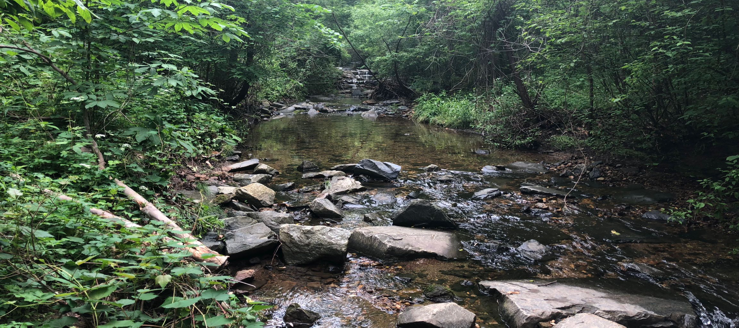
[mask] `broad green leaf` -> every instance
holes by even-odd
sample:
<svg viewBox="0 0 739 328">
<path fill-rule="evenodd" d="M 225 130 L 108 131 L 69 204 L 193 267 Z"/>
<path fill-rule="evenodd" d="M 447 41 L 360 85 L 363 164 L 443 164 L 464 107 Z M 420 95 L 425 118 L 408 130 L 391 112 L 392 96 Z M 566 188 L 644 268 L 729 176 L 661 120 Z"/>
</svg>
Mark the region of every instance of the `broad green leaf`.
<svg viewBox="0 0 739 328">
<path fill-rule="evenodd" d="M 144 301 L 152 300 L 153 299 L 157 297 L 157 295 L 150 293 L 143 293 L 138 296 L 137 299 Z"/>
<path fill-rule="evenodd" d="M 198 268 L 192 267 L 177 267 L 179 268 L 175 268 L 170 272 L 175 276 L 180 276 L 184 274 L 192 274 L 203 275 L 202 271 Z"/>
<path fill-rule="evenodd" d="M 90 289 L 87 293 L 89 298 L 92 299 L 101 299 L 106 297 L 112 294 L 117 288 L 117 286 L 113 284 L 109 285 L 105 285 L 97 287 Z"/>
<path fill-rule="evenodd" d="M 102 328 L 107 328 L 124 327 L 128 327 L 137 328 L 142 326 L 144 324 L 141 322 L 135 322 L 131 320 L 122 320 L 118 321 L 112 321 L 107 323 L 107 324 L 100 325 L 97 327 Z"/>
<path fill-rule="evenodd" d="M 189 307 L 197 303 L 202 298 L 198 297 L 194 297 L 196 298 L 184 299 L 180 299 L 171 303 L 162 305 L 161 307 L 164 308 L 182 308 Z"/>
<path fill-rule="evenodd" d="M 217 301 L 224 301 L 228 300 L 230 296 L 229 295 L 227 290 L 221 290 L 209 289 L 207 290 L 206 290 L 201 293 L 201 297 L 204 299 L 213 299 Z"/>
<path fill-rule="evenodd" d="M 212 317 L 205 319 L 205 325 L 209 327 L 214 327 L 232 324 L 234 322 L 233 320 L 222 315 L 218 316 Z"/>
<path fill-rule="evenodd" d="M 172 276 L 170 275 L 165 275 L 167 274 L 163 275 L 160 275 L 155 278 L 155 282 L 162 288 L 164 288 L 168 285 L 172 278 Z"/>
</svg>

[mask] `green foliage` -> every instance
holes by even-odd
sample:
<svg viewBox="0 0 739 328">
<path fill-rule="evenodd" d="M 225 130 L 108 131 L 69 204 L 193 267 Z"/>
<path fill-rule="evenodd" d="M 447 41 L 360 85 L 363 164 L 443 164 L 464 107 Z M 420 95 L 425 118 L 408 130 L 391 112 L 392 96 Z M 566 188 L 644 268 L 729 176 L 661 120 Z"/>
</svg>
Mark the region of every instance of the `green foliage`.
<svg viewBox="0 0 739 328">
<path fill-rule="evenodd" d="M 266 307 L 247 299 L 243 301 L 228 293 L 229 277 L 210 274 L 209 266 L 186 261 L 188 254 L 179 243 L 167 239 L 167 232 L 156 224 L 150 224 L 140 228 L 126 228 L 89 214 L 88 206 L 110 205 L 105 198 L 82 194 L 72 196 L 79 199 L 93 199 L 91 205 L 59 200 L 52 194 L 60 189 L 68 191 L 68 180 L 51 178 L 40 173 L 28 174 L 3 162 L 0 186 L 0 212 L 4 220 L 0 227 L 0 287 L 4 291 L 0 297 L 0 315 L 4 322 L 15 322 L 12 326 L 29 325 L 46 327 L 67 326 L 83 324 L 104 327 L 139 327 L 145 324 L 167 327 L 218 326 L 254 326 L 256 319 L 255 312 Z M 118 212 L 124 214 L 126 207 L 112 206 Z M 115 194 L 116 188 L 108 186 L 106 193 Z"/>
<path fill-rule="evenodd" d="M 689 208 L 678 210 L 672 210 L 671 217 L 676 221 L 682 223 L 703 217 L 708 217 L 716 219 L 726 224 L 732 229 L 739 230 L 739 222 L 737 218 L 737 213 L 739 210 L 739 155 L 726 157 L 726 168 L 720 170 L 722 176 L 718 179 L 705 179 L 701 180 L 701 184 L 705 190 L 698 193 L 698 197 L 688 200 Z"/>
<path fill-rule="evenodd" d="M 470 128 L 479 120 L 480 112 L 478 109 L 478 100 L 475 96 L 467 94 L 458 94 L 451 96 L 447 96 L 445 92 L 438 95 L 430 94 L 425 94 L 418 99 L 414 111 L 414 118 L 419 121 L 454 128 L 459 128 L 463 129 Z"/>
</svg>

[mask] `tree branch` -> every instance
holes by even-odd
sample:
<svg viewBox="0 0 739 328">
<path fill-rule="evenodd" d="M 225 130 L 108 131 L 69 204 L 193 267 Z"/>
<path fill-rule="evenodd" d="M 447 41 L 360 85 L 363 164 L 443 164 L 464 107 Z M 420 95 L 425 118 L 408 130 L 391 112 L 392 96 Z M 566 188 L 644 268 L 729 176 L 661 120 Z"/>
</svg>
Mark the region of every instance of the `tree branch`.
<svg viewBox="0 0 739 328">
<path fill-rule="evenodd" d="M 0 44 L 0 48 L 10 49 L 17 50 L 25 52 L 32 53 L 38 56 L 51 67 L 61 75 L 69 82 L 74 85 L 77 85 L 76 81 L 70 77 L 67 73 L 55 65 L 49 57 L 32 48 L 28 43 L 24 41 L 24 45 L 28 48 L 23 48 L 15 46 L 10 45 L 6 45 Z"/>
</svg>

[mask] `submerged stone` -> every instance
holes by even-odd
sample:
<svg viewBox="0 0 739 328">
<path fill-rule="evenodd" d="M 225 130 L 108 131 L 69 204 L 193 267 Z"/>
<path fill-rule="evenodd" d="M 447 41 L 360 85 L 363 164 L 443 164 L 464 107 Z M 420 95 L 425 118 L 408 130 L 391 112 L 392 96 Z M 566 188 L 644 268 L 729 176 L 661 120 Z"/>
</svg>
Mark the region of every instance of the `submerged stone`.
<svg viewBox="0 0 739 328">
<path fill-rule="evenodd" d="M 290 327 L 301 328 L 305 328 L 313 326 L 315 322 L 319 320 L 322 317 L 317 313 L 309 310 L 303 309 L 300 305 L 296 303 L 291 303 L 288 307 L 282 320 Z"/>
</svg>

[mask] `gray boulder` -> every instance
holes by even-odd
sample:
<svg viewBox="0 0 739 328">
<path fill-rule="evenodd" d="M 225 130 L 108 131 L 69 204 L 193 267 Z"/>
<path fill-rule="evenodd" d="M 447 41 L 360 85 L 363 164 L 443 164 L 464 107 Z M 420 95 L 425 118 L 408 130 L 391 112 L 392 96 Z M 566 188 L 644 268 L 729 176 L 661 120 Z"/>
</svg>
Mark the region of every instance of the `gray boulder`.
<svg viewBox="0 0 739 328">
<path fill-rule="evenodd" d="M 337 170 L 342 171 L 348 173 L 354 173 L 354 171 L 357 165 L 357 163 L 353 163 L 349 164 L 341 164 L 334 166 L 329 169 L 333 170 Z"/>
<path fill-rule="evenodd" d="M 401 170 L 401 166 L 392 163 L 386 162 L 382 162 L 370 159 L 362 159 L 354 168 L 354 173 L 359 174 L 365 175 L 371 178 L 386 180 L 393 180 L 397 178 Z"/>
<path fill-rule="evenodd" d="M 408 309 L 399 315 L 398 320 L 398 328 L 473 328 L 475 325 L 476 315 L 460 306 L 455 303 L 441 303 L 422 306 L 416 306 Z"/>
<path fill-rule="evenodd" d="M 246 170 L 251 169 L 255 167 L 259 164 L 259 159 L 254 158 L 249 160 L 230 165 L 228 167 L 230 171 Z"/>
<path fill-rule="evenodd" d="M 427 200 L 416 199 L 418 200 L 412 200 L 409 205 L 395 214 L 392 219 L 394 225 L 398 226 L 415 227 L 429 227 L 452 228 L 456 228 L 457 226 L 442 210 Z"/>
<path fill-rule="evenodd" d="M 234 258 L 243 258 L 252 256 L 256 256 L 274 251 L 278 244 L 277 235 L 268 227 L 262 223 L 257 223 L 232 231 L 227 232 L 224 237 L 225 246 L 227 254 Z"/>
<path fill-rule="evenodd" d="M 279 174 L 279 171 L 275 169 L 268 165 L 262 163 L 256 166 L 253 172 L 256 174 L 263 174 L 274 175 Z"/>
<path fill-rule="evenodd" d="M 236 190 L 235 197 L 236 199 L 245 201 L 251 205 L 257 207 L 266 207 L 270 206 L 274 204 L 275 192 L 271 189 L 259 183 L 253 183 L 243 187 Z"/>
<path fill-rule="evenodd" d="M 306 226 L 290 224 L 280 226 L 279 236 L 282 243 L 282 252 L 286 263 L 290 265 L 297 265 L 310 263 L 319 259 L 341 262 L 345 260 L 348 241 L 351 233 L 347 230 L 322 226 Z"/>
<path fill-rule="evenodd" d="M 475 192 L 472 198 L 474 199 L 481 200 L 494 198 L 502 195 L 502 192 L 497 188 L 487 188 L 482 190 Z"/>
<path fill-rule="evenodd" d="M 312 201 L 309 206 L 313 214 L 319 217 L 326 218 L 343 218 L 343 212 L 330 201 L 325 198 L 319 198 Z"/>
<path fill-rule="evenodd" d="M 434 164 L 431 164 L 427 166 L 422 169 L 426 172 L 435 172 L 440 170 L 440 167 Z"/>
<path fill-rule="evenodd" d="M 570 317 L 566 318 L 555 325 L 554 328 L 627 328 L 622 325 L 612 321 L 604 319 L 596 315 L 588 313 L 580 313 Z"/>
<path fill-rule="evenodd" d="M 346 173 L 342 171 L 334 170 L 325 170 L 327 171 L 315 172 L 311 172 L 303 174 L 302 177 L 303 179 L 318 178 L 326 178 L 338 176 L 346 176 Z"/>
<path fill-rule="evenodd" d="M 278 191 L 285 191 L 293 189 L 295 187 L 295 183 L 293 182 L 286 182 L 288 183 L 284 183 L 271 186 L 273 190 Z"/>
<path fill-rule="evenodd" d="M 617 291 L 581 287 L 560 283 L 545 285 L 539 285 L 523 281 L 482 281 L 479 285 L 499 299 L 501 316 L 511 327 L 527 328 L 537 327 L 539 322 L 546 322 L 567 317 L 580 313 L 591 313 L 629 327 L 694 327 L 696 318 L 691 306 L 687 301 L 665 299 L 648 296 L 627 294 Z"/>
<path fill-rule="evenodd" d="M 259 222 L 263 223 L 276 233 L 279 233 L 280 226 L 283 224 L 290 224 L 294 223 L 294 219 L 291 214 L 274 211 L 264 211 L 258 212 L 248 213 L 248 216 Z"/>
<path fill-rule="evenodd" d="M 670 216 L 659 211 L 655 210 L 651 211 L 649 211 L 644 213 L 642 216 L 643 219 L 651 220 L 664 221 L 668 221 L 670 218 Z"/>
<path fill-rule="evenodd" d="M 532 239 L 532 240 L 527 241 L 520 245 L 517 249 L 522 256 L 528 259 L 533 260 L 540 260 L 546 255 L 547 251 L 547 247 L 541 244 L 537 241 Z"/>
<path fill-rule="evenodd" d="M 201 241 L 205 246 L 216 252 L 222 252 L 226 244 L 218 238 L 220 237 L 218 233 L 212 231 L 207 233 L 203 237 Z"/>
<path fill-rule="evenodd" d="M 319 166 L 314 163 L 310 161 L 305 160 L 297 167 L 297 171 L 306 173 L 309 172 L 314 172 L 319 171 Z"/>
<path fill-rule="evenodd" d="M 517 162 L 511 163 L 505 166 L 514 172 L 519 173 L 525 173 L 536 174 L 545 173 L 548 171 L 544 167 L 542 163 L 536 163 L 522 162 Z"/>
<path fill-rule="evenodd" d="M 238 189 L 237 187 L 223 186 L 218 186 L 217 189 L 217 193 L 220 194 L 231 194 L 235 193 L 236 189 Z"/>
<path fill-rule="evenodd" d="M 247 185 L 253 183 L 258 183 L 265 184 L 270 182 L 272 178 L 272 175 L 266 174 L 235 174 L 233 177 L 234 181 L 236 181 L 243 185 Z"/>
<path fill-rule="evenodd" d="M 462 246 L 460 241 L 453 233 L 438 231 L 392 226 L 359 227 L 353 231 L 349 240 L 349 248 L 354 251 L 380 259 L 410 259 L 424 257 L 438 257 L 446 259 L 457 259 L 465 256 L 461 250 Z"/>
<path fill-rule="evenodd" d="M 311 327 L 322 317 L 317 313 L 309 310 L 303 309 L 298 303 L 293 303 L 288 306 L 282 320 L 290 327 L 297 328 L 304 328 Z"/>
<path fill-rule="evenodd" d="M 225 218 L 223 221 L 224 225 L 224 230 L 231 231 L 240 229 L 244 227 L 250 226 L 259 222 L 253 218 L 246 215 L 251 213 L 243 213 L 247 214 L 243 216 L 237 216 Z"/>
<path fill-rule="evenodd" d="M 338 195 L 361 191 L 365 189 L 361 183 L 349 177 L 333 177 L 330 182 L 329 187 L 325 192 L 333 196 Z"/>
<path fill-rule="evenodd" d="M 539 194 L 549 196 L 563 197 L 568 194 L 566 191 L 530 184 L 523 184 L 520 188 L 521 193 L 528 194 Z M 573 197 L 576 195 L 572 192 L 569 197 Z"/>
</svg>

